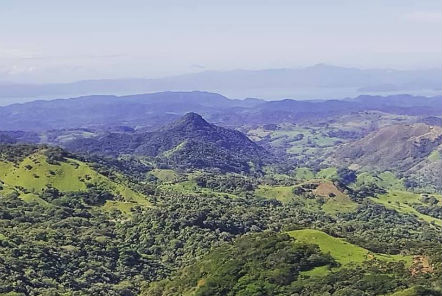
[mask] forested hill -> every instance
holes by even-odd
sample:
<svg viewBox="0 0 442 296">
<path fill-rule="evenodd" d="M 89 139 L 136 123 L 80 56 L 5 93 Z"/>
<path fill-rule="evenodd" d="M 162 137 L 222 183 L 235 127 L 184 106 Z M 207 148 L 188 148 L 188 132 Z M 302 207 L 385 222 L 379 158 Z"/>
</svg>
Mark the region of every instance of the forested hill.
<svg viewBox="0 0 442 296">
<path fill-rule="evenodd" d="M 66 144 L 67 149 L 77 152 L 113 156 L 117 156 L 125 154 L 131 154 L 155 158 L 157 162 L 183 168 L 216 169 L 229 172 L 247 172 L 258 169 L 267 160 L 271 158 L 270 154 L 263 148 L 252 141 L 239 131 L 223 128 L 209 123 L 196 113 L 188 113 L 181 118 L 155 132 L 135 133 L 110 133 L 94 138 L 85 138 L 72 141 Z"/>
</svg>

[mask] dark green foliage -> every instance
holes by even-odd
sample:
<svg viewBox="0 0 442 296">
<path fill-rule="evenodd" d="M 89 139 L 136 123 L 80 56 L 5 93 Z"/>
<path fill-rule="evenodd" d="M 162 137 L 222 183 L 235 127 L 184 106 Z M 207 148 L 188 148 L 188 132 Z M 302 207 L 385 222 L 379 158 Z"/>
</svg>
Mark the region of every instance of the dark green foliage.
<svg viewBox="0 0 442 296">
<path fill-rule="evenodd" d="M 186 268 L 176 275 L 173 280 L 154 284 L 151 288 L 144 292 L 143 295 L 181 295 L 199 285 L 194 294 L 199 296 L 234 295 L 287 295 L 289 285 L 296 280 L 300 272 L 324 265 L 335 265 L 334 260 L 328 255 L 321 254 L 318 247 L 314 245 L 296 244 L 288 235 L 269 232 L 265 232 L 261 234 L 243 236 L 230 245 L 224 245 L 214 249 L 210 253 L 197 263 Z"/>
<path fill-rule="evenodd" d="M 338 178 L 337 182 L 338 181 L 344 185 L 346 186 L 356 181 L 357 177 L 356 172 L 347 168 L 341 168 L 337 170 Z"/>
<path fill-rule="evenodd" d="M 235 199 L 212 196 L 197 196 L 187 197 L 179 195 L 156 196 L 156 205 L 150 209 L 134 208 L 130 219 L 121 216 L 116 212 L 106 215 L 97 208 L 88 206 L 82 198 L 89 193 L 75 193 L 61 194 L 50 187 L 41 196 L 53 205 L 49 207 L 23 202 L 16 198 L 0 198 L 0 233 L 6 237 L 0 240 L 0 280 L 1 292 L 13 291 L 36 295 L 52 292 L 75 291 L 90 295 L 120 295 L 123 288 L 125 295 L 136 295 L 142 283 L 147 283 L 167 277 L 172 271 L 192 264 L 211 249 L 221 244 L 230 242 L 247 233 L 315 226 L 335 236 L 341 236 L 352 242 L 378 252 L 394 253 L 407 251 L 430 255 L 436 268 L 440 272 L 440 231 L 407 215 L 399 215 L 380 206 L 366 205 L 356 213 L 341 215 L 339 222 L 323 214 L 310 212 L 296 205 L 284 205 L 277 201 L 256 199 L 252 197 Z M 295 279 L 302 266 L 301 261 L 295 272 L 290 268 L 268 273 L 264 271 L 267 261 L 259 260 L 250 266 L 241 261 L 240 266 L 248 272 L 262 270 L 258 277 L 246 277 L 238 282 L 227 273 L 224 280 L 220 274 L 208 287 L 219 290 L 221 285 L 232 288 L 232 282 L 242 292 L 234 295 L 257 295 L 254 291 L 267 291 L 281 285 L 291 289 L 299 286 L 286 284 Z M 284 257 L 284 253 L 270 254 L 261 242 L 256 241 L 256 247 L 246 251 L 245 243 L 237 246 L 245 256 L 261 258 L 265 254 L 271 258 Z M 404 283 L 393 276 L 385 279 L 386 287 L 398 287 Z M 328 262 L 315 255 L 307 258 L 308 266 Z M 327 280 L 340 287 L 347 281 L 343 275 Z M 343 286 L 343 294 L 356 288 Z M 395 270 L 394 274 L 406 276 L 407 272 Z M 428 284 L 431 277 L 422 279 L 420 284 Z M 364 283 L 364 276 L 360 275 L 361 287 L 370 283 Z M 312 284 L 311 289 L 306 286 L 305 291 L 314 291 L 316 286 Z M 278 240 L 286 241 L 286 237 L 277 235 Z M 288 246 L 282 243 L 282 251 Z M 292 262 L 286 258 L 283 263 Z M 244 242 L 251 243 L 246 237 Z M 281 292 L 285 296 L 291 293 Z M 318 295 L 306 293 L 301 295 Z"/>
<path fill-rule="evenodd" d="M 442 242 L 442 237 L 439 235 L 440 229 L 431 226 L 410 215 L 400 214 L 393 210 L 389 210 L 382 206 L 369 203 L 365 203 L 355 212 L 351 213 L 341 214 L 339 223 L 326 225 L 325 228 L 327 232 L 334 236 L 344 237 L 351 242 L 368 249 L 374 252 L 381 253 L 397 254 L 404 250 L 413 250 L 420 253 L 430 245 L 440 245 Z"/>
<path fill-rule="evenodd" d="M 166 270 L 156 260 L 144 258 L 130 247 L 126 245 L 124 239 L 117 234 L 115 223 L 103 214 L 83 208 L 65 207 L 44 207 L 12 198 L 0 198 L 0 232 L 5 238 L 0 240 L 0 293 L 5 293 L 13 291 L 30 295 L 48 295 L 52 292 L 57 295 L 62 292 L 73 291 L 82 291 L 82 295 L 119 295 L 119 286 L 114 286 L 125 279 L 131 279 L 131 284 L 124 295 L 135 295 L 135 288 L 139 280 L 150 280 L 164 276 Z"/>
<path fill-rule="evenodd" d="M 45 147 L 44 153 L 47 158 L 47 162 L 50 164 L 56 164 L 61 161 L 65 161 L 66 157 L 70 156 L 69 155 L 66 151 L 58 147 L 52 147 L 48 146 L 50 147 Z"/>
<path fill-rule="evenodd" d="M 442 207 L 437 205 L 415 205 L 413 206 L 418 212 L 437 218 L 442 219 Z"/>
<path fill-rule="evenodd" d="M 229 193 L 238 194 L 244 193 L 252 191 L 256 188 L 257 182 L 251 178 L 235 175 L 228 175 L 214 174 L 206 173 L 199 176 L 195 178 L 197 185 L 204 188 L 208 188 L 220 192 L 225 192 Z"/>
<path fill-rule="evenodd" d="M 17 163 L 19 162 L 39 149 L 39 147 L 34 145 L 30 145 L 24 144 L 18 145 L 0 144 L 0 160 L 3 160 Z"/>
<path fill-rule="evenodd" d="M 292 292 L 298 293 L 298 295 L 329 295 L 350 296 L 385 295 L 393 292 L 398 289 L 406 287 L 405 277 L 388 274 L 384 271 L 375 268 L 371 270 L 367 271 L 367 267 L 363 268 L 344 269 L 326 276 L 322 278 L 309 280 L 303 283 L 295 285 L 295 286 Z M 404 275 L 406 274 L 405 270 L 396 270 Z"/>
<path fill-rule="evenodd" d="M 280 230 L 283 226 L 296 224 L 301 221 L 305 223 L 322 220 L 325 224 L 331 220 L 304 211 L 300 208 L 295 208 L 283 205 L 277 201 L 256 199 L 235 199 L 220 197 L 211 197 L 195 196 L 189 197 L 177 195 L 173 196 L 159 196 L 157 206 L 147 212 L 134 212 L 132 220 L 127 222 L 120 229 L 128 239 L 128 243 L 137 247 L 140 253 L 151 255 L 161 255 L 164 262 L 171 267 L 181 267 L 189 263 L 196 257 L 203 255 L 207 250 L 223 241 L 230 241 L 237 236 L 250 232 L 257 232 L 265 230 Z"/>
<path fill-rule="evenodd" d="M 87 191 L 71 192 L 63 194 L 56 189 L 51 187 L 49 187 L 42 192 L 41 198 L 49 202 L 51 202 L 59 206 L 67 206 L 84 207 L 85 205 L 96 206 L 104 205 L 107 200 L 114 200 L 116 197 L 104 189 L 103 189 L 94 185 L 89 185 Z"/>
</svg>

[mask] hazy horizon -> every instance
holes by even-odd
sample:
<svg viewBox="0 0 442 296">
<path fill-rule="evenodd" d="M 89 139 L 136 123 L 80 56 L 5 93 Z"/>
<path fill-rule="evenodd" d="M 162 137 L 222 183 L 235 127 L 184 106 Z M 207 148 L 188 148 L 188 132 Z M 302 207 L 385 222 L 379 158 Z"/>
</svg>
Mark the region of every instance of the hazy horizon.
<svg viewBox="0 0 442 296">
<path fill-rule="evenodd" d="M 131 80 L 144 79 L 148 80 L 153 79 L 161 79 L 175 77 L 186 76 L 194 74 L 219 73 L 243 72 L 260 72 L 286 70 L 299 70 L 317 67 L 327 67 L 347 69 L 375 71 L 398 71 L 402 72 L 415 71 L 441 71 L 442 74 L 442 65 L 436 65 L 432 67 L 428 66 L 428 67 L 397 68 L 391 67 L 362 67 L 347 65 L 342 65 L 318 62 L 308 65 L 286 67 L 252 68 L 242 68 L 220 69 L 202 69 L 194 71 L 148 76 L 117 76 L 108 78 L 100 77 L 85 79 L 77 79 L 62 81 L 22 81 L 0 80 L 0 83 L 5 84 L 18 84 L 37 85 L 60 84 L 66 84 L 87 81 L 123 80 Z"/>
<path fill-rule="evenodd" d="M 434 0 L 427 1 L 405 0 L 360 2 L 344 0 L 328 1 L 284 1 L 217 1 L 139 1 L 77 1 L 73 3 L 47 0 L 32 2 L 2 0 L 0 15 L 0 80 L 18 83 L 54 83 L 96 79 L 140 78 L 157 78 L 206 71 L 228 71 L 238 69 L 257 70 L 261 69 L 300 68 L 321 63 L 340 66 L 367 69 L 417 69 L 440 68 L 442 61 L 442 2 Z"/>
</svg>

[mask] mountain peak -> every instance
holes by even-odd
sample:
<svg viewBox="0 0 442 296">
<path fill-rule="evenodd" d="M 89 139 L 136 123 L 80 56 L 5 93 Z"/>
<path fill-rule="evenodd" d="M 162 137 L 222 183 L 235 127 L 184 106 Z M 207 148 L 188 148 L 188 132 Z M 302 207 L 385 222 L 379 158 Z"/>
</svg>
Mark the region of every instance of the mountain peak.
<svg viewBox="0 0 442 296">
<path fill-rule="evenodd" d="M 188 112 L 190 113 L 187 113 L 182 117 L 165 128 L 168 129 L 185 129 L 198 130 L 210 128 L 213 126 L 210 124 L 205 120 L 204 120 L 202 116 L 198 114 L 193 112 Z"/>
<path fill-rule="evenodd" d="M 202 121 L 206 122 L 202 117 L 202 116 L 194 112 L 188 112 L 190 113 L 186 113 L 182 118 L 182 120 L 189 121 Z"/>
</svg>

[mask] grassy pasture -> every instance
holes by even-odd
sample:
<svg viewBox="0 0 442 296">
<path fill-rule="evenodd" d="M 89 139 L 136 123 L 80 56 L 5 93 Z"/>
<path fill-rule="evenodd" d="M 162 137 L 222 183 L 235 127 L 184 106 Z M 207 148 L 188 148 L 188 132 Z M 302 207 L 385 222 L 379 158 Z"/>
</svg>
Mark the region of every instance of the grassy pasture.
<svg viewBox="0 0 442 296">
<path fill-rule="evenodd" d="M 42 204 L 49 205 L 49 204 L 37 196 L 44 191 L 48 186 L 55 188 L 61 192 L 65 192 L 86 191 L 88 184 L 93 184 L 102 187 L 111 193 L 122 198 L 126 202 L 130 202 L 145 206 L 150 206 L 149 202 L 142 194 L 138 193 L 131 189 L 122 182 L 115 182 L 97 172 L 86 163 L 73 159 L 66 159 L 55 164 L 47 162 L 47 158 L 40 150 L 25 158 L 19 163 L 14 163 L 6 161 L 0 161 L 0 179 L 3 183 L 3 188 L 0 192 L 6 195 L 16 191 L 24 201 L 35 201 Z"/>
<path fill-rule="evenodd" d="M 442 226 L 442 220 L 420 213 L 415 209 L 413 208 L 412 204 L 423 204 L 420 199 L 422 195 L 413 193 L 402 191 L 393 190 L 383 195 L 381 195 L 376 198 L 369 198 L 375 202 L 381 204 L 390 209 L 395 210 L 401 213 L 415 215 L 420 219 L 425 221 L 429 223 L 434 223 L 437 225 Z M 439 199 L 439 205 L 442 205 L 442 197 L 438 195 L 434 195 Z"/>
<path fill-rule="evenodd" d="M 343 239 L 333 237 L 321 231 L 312 229 L 304 229 L 287 232 L 289 235 L 293 237 L 299 242 L 317 244 L 323 253 L 329 253 L 342 266 L 337 268 L 348 267 L 353 267 L 361 264 L 365 261 L 376 259 L 388 262 L 395 261 L 404 261 L 407 266 L 411 266 L 412 262 L 412 256 L 396 255 L 389 255 L 370 252 L 371 251 L 350 243 Z M 311 276 L 322 276 L 330 271 L 328 268 L 323 266 L 304 273 L 305 274 Z"/>
</svg>

